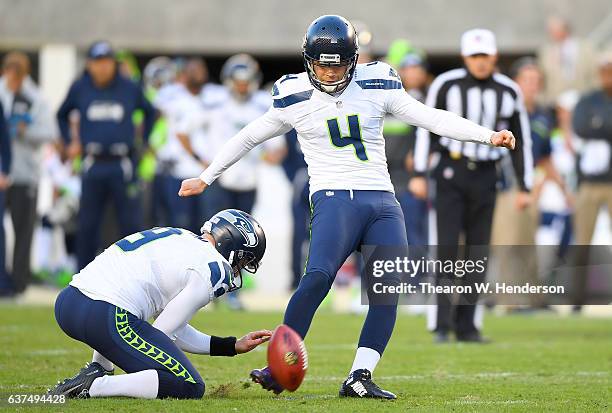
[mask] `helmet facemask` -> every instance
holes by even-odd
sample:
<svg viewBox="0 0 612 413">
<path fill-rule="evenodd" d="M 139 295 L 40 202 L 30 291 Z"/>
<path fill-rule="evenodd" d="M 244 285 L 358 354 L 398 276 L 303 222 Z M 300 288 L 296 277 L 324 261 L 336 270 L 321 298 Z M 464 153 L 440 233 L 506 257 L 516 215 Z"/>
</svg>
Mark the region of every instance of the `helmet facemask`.
<svg viewBox="0 0 612 413">
<path fill-rule="evenodd" d="M 200 231 L 203 234 L 208 234 L 213 238 L 215 247 L 219 254 L 226 259 L 231 268 L 231 279 L 227 281 L 228 291 L 235 291 L 243 286 L 242 270 L 252 273 L 256 273 L 265 252 L 266 244 L 265 235 L 262 228 L 256 220 L 245 212 L 232 209 L 227 209 L 219 212 L 205 222 Z"/>
<path fill-rule="evenodd" d="M 250 76 L 250 74 L 245 71 L 241 70 L 237 70 L 232 76 L 224 81 L 224 85 L 230 90 L 230 92 L 235 99 L 239 101 L 245 101 L 249 99 L 251 95 L 259 89 L 260 82 L 258 78 L 254 78 Z M 247 85 L 244 93 L 239 93 L 237 89 L 238 89 L 238 82 L 243 82 Z"/>
<path fill-rule="evenodd" d="M 257 261 L 255 256 L 252 252 L 241 250 L 236 251 L 231 251 L 229 256 L 228 261 L 232 268 L 233 277 L 229 281 L 228 292 L 234 291 L 239 289 L 243 286 L 242 271 L 243 270 L 251 274 L 255 274 L 259 267 L 261 262 Z"/>
<path fill-rule="evenodd" d="M 336 93 L 341 93 L 349 84 L 353 76 L 355 70 L 358 57 L 358 53 L 349 59 L 342 61 L 339 54 L 320 54 L 319 60 L 307 55 L 304 51 L 303 55 L 305 68 L 311 83 L 314 87 L 323 92 L 331 94 Z M 326 82 L 319 80 L 315 72 L 314 66 L 315 64 L 319 66 L 346 66 L 346 70 L 343 76 L 340 80 L 333 82 Z"/>
<path fill-rule="evenodd" d="M 251 95 L 259 89 L 262 79 L 262 74 L 259 68 L 259 64 L 250 56 L 245 54 L 240 54 L 231 57 L 224 65 L 222 69 L 221 76 L 223 83 L 230 91 L 236 100 L 243 101 L 248 100 Z M 238 81 L 246 83 L 246 90 L 242 93 L 238 93 L 237 88 Z"/>
</svg>

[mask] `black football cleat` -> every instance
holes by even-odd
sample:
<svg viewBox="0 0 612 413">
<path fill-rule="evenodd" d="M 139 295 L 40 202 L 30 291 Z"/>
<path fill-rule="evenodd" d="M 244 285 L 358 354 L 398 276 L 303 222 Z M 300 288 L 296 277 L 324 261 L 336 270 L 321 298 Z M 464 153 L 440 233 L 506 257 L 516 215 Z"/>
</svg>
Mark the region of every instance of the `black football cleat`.
<svg viewBox="0 0 612 413">
<path fill-rule="evenodd" d="M 465 334 L 457 334 L 456 339 L 457 337 L 457 342 L 467 343 L 482 344 L 487 344 L 492 343 L 490 339 L 482 336 L 479 331 L 474 331 L 476 332 L 472 332 Z"/>
<path fill-rule="evenodd" d="M 75 375 L 62 381 L 57 383 L 55 387 L 47 390 L 47 395 L 63 395 L 69 398 L 89 398 L 89 390 L 92 384 L 95 379 L 107 375 L 112 375 L 115 370 L 107 371 L 97 362 L 91 362 L 93 363 L 88 363 Z"/>
<path fill-rule="evenodd" d="M 444 331 L 437 331 L 439 332 L 435 332 L 434 339 L 434 343 L 438 344 L 442 344 L 447 343 L 450 341 L 448 332 Z"/>
<path fill-rule="evenodd" d="M 342 385 L 339 392 L 340 397 L 372 398 L 393 400 L 397 398 L 396 395 L 388 391 L 380 389 L 371 379 L 371 372 L 366 369 L 360 369 L 351 373 L 347 379 Z"/>
<path fill-rule="evenodd" d="M 251 371 L 250 376 L 251 380 L 256 383 L 261 384 L 262 388 L 268 391 L 272 391 L 277 395 L 284 391 L 283 387 L 275 381 L 271 374 L 270 370 L 268 366 L 261 369 L 255 369 Z"/>
</svg>

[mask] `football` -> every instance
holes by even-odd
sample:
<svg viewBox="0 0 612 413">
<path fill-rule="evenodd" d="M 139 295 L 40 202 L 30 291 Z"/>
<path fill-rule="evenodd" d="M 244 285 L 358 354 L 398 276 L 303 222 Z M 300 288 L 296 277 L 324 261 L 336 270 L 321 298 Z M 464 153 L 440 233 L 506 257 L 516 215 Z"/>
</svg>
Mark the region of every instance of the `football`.
<svg viewBox="0 0 612 413">
<path fill-rule="evenodd" d="M 276 382 L 280 384 L 285 389 L 292 392 L 299 388 L 305 376 L 308 366 L 308 358 L 305 346 L 300 336 L 293 329 L 283 324 L 275 329 L 268 346 L 267 356 L 268 364 L 272 375 Z"/>
</svg>

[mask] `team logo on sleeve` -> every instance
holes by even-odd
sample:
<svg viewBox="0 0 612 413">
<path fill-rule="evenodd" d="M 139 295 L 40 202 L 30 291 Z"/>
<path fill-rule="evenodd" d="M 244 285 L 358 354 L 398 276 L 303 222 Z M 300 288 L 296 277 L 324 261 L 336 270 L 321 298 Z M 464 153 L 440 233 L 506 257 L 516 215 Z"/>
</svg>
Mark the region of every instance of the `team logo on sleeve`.
<svg viewBox="0 0 612 413">
<path fill-rule="evenodd" d="M 224 211 L 218 215 L 225 219 L 229 222 L 236 227 L 243 236 L 245 240 L 244 245 L 248 247 L 254 247 L 258 245 L 258 238 L 254 228 L 250 222 L 245 218 L 238 214 Z"/>
<path fill-rule="evenodd" d="M 391 68 L 390 68 L 389 72 L 389 76 L 392 77 L 397 78 L 395 79 L 401 80 L 399 75 L 395 69 Z"/>
</svg>

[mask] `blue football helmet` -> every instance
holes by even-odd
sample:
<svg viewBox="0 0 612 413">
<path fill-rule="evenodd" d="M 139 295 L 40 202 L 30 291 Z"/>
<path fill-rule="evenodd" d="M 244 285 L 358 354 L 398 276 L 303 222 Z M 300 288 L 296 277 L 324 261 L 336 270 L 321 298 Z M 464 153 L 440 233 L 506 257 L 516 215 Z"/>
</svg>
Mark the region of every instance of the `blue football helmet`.
<svg viewBox="0 0 612 413">
<path fill-rule="evenodd" d="M 148 64 L 145 67 L 143 73 L 144 85 L 147 90 L 151 89 L 156 91 L 169 84 L 175 81 L 177 73 L 177 68 L 174 62 L 169 58 L 165 56 L 159 56 L 150 60 Z"/>
<path fill-rule="evenodd" d="M 228 261 L 232 268 L 234 276 L 229 285 L 229 291 L 233 291 L 242 287 L 241 269 L 253 274 L 258 270 L 266 248 L 266 238 L 262 227 L 250 214 L 236 209 L 227 209 L 219 212 L 205 222 L 200 231 L 203 234 L 208 233 L 214 238 L 217 251 Z"/>
<path fill-rule="evenodd" d="M 246 100 L 253 93 L 259 89 L 262 79 L 262 74 L 258 63 L 254 58 L 247 54 L 240 54 L 230 57 L 224 64 L 221 71 L 221 79 L 223 83 L 238 100 Z M 245 93 L 237 93 L 236 83 L 239 81 L 246 82 L 248 86 Z"/>
<path fill-rule="evenodd" d="M 303 44 L 303 55 L 305 68 L 311 83 L 317 89 L 326 93 L 340 93 L 347 87 L 353 76 L 356 67 L 358 55 L 358 40 L 356 32 L 352 24 L 343 17 L 335 15 L 326 15 L 318 18 L 308 27 Z M 348 66 L 342 79 L 335 82 L 324 82 L 318 79 L 313 68 L 314 63 L 321 66 Z"/>
</svg>

